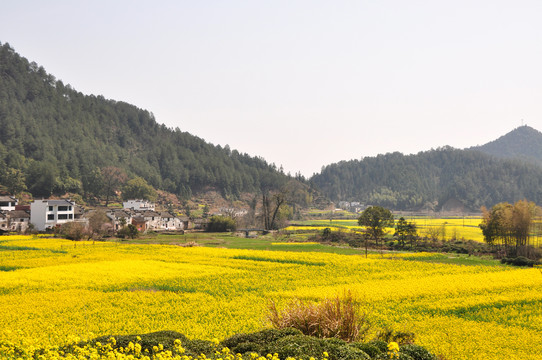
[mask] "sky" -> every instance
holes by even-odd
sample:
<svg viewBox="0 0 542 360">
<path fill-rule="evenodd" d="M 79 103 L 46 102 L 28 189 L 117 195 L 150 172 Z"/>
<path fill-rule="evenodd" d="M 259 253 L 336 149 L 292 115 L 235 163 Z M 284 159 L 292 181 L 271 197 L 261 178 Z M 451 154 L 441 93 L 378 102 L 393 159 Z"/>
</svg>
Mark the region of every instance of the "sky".
<svg viewBox="0 0 542 360">
<path fill-rule="evenodd" d="M 295 0 L 209 1 L 47 0 L 4 0 L 0 14 L 0 42 L 10 44 L 17 52 L 78 91 L 132 104 L 152 112 L 159 123 L 186 131 L 207 141 L 263 158 L 293 174 L 299 172 L 308 177 L 330 163 L 397 151 L 408 154 L 445 146 L 464 148 L 489 142 L 524 124 L 542 130 L 542 1 L 458 0 L 299 1 Z"/>
</svg>

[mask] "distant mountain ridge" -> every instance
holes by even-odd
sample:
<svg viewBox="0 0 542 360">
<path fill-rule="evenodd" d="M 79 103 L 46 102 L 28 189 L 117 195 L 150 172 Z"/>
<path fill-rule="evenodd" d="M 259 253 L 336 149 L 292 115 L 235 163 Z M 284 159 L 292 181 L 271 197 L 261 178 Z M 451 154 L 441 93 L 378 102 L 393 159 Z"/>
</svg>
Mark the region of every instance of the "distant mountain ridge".
<svg viewBox="0 0 542 360">
<path fill-rule="evenodd" d="M 523 125 L 504 135 L 495 140 L 484 145 L 470 148 L 472 150 L 477 150 L 500 158 L 509 159 L 518 159 L 533 163 L 542 166 L 542 133 L 535 129 L 526 125 Z"/>
<path fill-rule="evenodd" d="M 446 147 L 410 155 L 394 153 L 331 164 L 323 168 L 322 172 L 313 176 L 311 180 L 333 201 L 360 201 L 365 204 L 380 205 L 399 210 L 414 210 L 427 209 L 440 210 L 453 203 L 456 208 L 462 207 L 466 210 L 477 211 L 482 206 L 490 207 L 500 202 L 513 202 L 524 199 L 542 204 L 542 133 L 528 126 L 522 126 L 496 140 L 482 146 L 463 150 Z"/>
</svg>

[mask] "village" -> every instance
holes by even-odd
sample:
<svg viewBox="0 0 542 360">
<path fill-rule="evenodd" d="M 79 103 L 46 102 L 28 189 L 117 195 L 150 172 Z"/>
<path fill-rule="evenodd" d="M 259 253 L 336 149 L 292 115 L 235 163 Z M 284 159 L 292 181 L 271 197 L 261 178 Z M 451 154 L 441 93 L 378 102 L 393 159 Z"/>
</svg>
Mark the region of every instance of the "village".
<svg viewBox="0 0 542 360">
<path fill-rule="evenodd" d="M 19 205 L 18 199 L 12 196 L 6 195 L 0 197 L 0 234 L 11 232 L 25 233 L 30 231 L 51 232 L 69 222 L 78 223 L 86 227 L 89 223 L 89 219 L 94 212 L 100 210 L 86 210 L 81 206 L 68 199 L 50 199 L 36 200 L 27 205 Z M 114 233 L 130 223 L 140 232 L 155 231 L 183 231 L 202 225 L 198 222 L 194 224 L 187 216 L 180 217 L 168 211 L 157 211 L 154 203 L 147 200 L 134 199 L 125 201 L 122 208 L 107 208 L 103 210 L 110 222 Z"/>
</svg>

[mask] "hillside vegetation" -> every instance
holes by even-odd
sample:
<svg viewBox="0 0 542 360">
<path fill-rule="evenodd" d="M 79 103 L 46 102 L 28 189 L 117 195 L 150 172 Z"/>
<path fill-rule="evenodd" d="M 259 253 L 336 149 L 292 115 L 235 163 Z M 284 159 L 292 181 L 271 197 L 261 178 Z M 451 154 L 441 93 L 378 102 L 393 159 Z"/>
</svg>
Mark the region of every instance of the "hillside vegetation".
<svg viewBox="0 0 542 360">
<path fill-rule="evenodd" d="M 392 153 L 365 158 L 358 160 L 344 161 L 326 166 L 321 173 L 310 178 L 331 200 L 341 200 L 360 201 L 366 204 L 379 205 L 399 210 L 428 208 L 439 210 L 449 202 L 459 204 L 468 210 L 479 210 L 481 206 L 490 207 L 500 202 L 515 202 L 524 198 L 537 203 L 542 202 L 542 168 L 519 160 L 504 160 L 475 150 L 460 150 L 449 147 L 445 147 L 412 155 L 404 155 L 400 153 Z"/>
<path fill-rule="evenodd" d="M 518 159 L 538 165 L 542 165 L 542 133 L 535 129 L 526 125 L 519 127 L 495 140 L 481 146 L 471 148 L 500 158 L 513 159 Z"/>
<path fill-rule="evenodd" d="M 27 189 L 35 196 L 48 196 L 53 193 L 62 194 L 66 192 L 85 193 L 96 191 L 95 179 L 100 170 L 109 167 L 118 167 L 130 177 L 141 177 L 154 187 L 185 197 L 209 188 L 217 190 L 224 196 L 238 196 L 243 192 L 255 192 L 262 188 L 277 189 L 289 178 L 263 159 L 211 144 L 178 128 L 172 129 L 158 123 L 152 113 L 121 101 L 108 100 L 102 96 L 84 95 L 46 72 L 44 68 L 20 56 L 7 44 L 0 44 L 0 183 L 12 193 Z"/>
</svg>

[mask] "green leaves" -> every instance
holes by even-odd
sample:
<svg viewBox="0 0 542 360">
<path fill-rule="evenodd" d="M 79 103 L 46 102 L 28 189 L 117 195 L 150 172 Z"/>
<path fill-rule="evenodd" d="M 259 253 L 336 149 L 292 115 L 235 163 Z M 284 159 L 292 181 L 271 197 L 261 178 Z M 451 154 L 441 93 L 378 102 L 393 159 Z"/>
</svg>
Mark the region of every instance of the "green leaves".
<svg viewBox="0 0 542 360">
<path fill-rule="evenodd" d="M 394 223 L 394 218 L 390 210 L 379 206 L 371 206 L 364 210 L 358 219 L 359 226 L 365 226 L 369 235 L 376 239 L 381 237 L 384 233 L 384 228 L 389 227 L 393 227 Z"/>
</svg>

